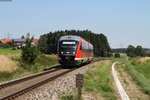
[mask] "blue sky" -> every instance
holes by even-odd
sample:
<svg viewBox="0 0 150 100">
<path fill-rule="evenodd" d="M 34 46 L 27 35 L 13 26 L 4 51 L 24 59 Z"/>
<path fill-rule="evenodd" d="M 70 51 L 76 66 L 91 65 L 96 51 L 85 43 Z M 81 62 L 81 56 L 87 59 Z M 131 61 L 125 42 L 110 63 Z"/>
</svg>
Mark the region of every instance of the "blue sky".
<svg viewBox="0 0 150 100">
<path fill-rule="evenodd" d="M 144 47 L 150 47 L 150 0 L 12 0 L 12 2 L 4 2 L 0 1 L 0 39 L 7 37 L 8 32 L 14 38 L 21 37 L 21 35 L 24 35 L 29 32 L 36 38 L 45 33 L 52 32 L 59 30 L 69 30 L 73 29 L 78 30 L 83 30 L 88 29 L 95 33 L 102 33 L 106 35 L 108 39 L 110 46 L 113 48 L 127 47 L 130 44 L 135 46 L 140 45 Z"/>
</svg>

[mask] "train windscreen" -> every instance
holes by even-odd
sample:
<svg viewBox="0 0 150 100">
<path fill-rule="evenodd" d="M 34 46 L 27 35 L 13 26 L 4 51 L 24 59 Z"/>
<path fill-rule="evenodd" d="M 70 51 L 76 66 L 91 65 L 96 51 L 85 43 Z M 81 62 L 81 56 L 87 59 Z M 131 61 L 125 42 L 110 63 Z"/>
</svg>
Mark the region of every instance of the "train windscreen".
<svg viewBox="0 0 150 100">
<path fill-rule="evenodd" d="M 60 47 L 76 47 L 78 43 L 77 41 L 70 40 L 66 40 L 64 41 L 60 41 Z"/>
<path fill-rule="evenodd" d="M 59 46 L 61 54 L 75 54 L 76 52 L 77 47 L 78 43 L 78 41 L 70 40 L 63 40 L 65 41 L 60 41 L 59 44 Z"/>
</svg>

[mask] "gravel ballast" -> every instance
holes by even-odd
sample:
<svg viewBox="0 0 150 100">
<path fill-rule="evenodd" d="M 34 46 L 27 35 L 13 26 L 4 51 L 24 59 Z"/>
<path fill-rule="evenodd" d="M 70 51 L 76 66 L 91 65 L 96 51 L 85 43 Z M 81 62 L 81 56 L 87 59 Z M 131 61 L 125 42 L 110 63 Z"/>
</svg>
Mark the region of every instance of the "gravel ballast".
<svg viewBox="0 0 150 100">
<path fill-rule="evenodd" d="M 73 88 L 75 88 L 76 80 L 75 81 L 76 77 L 76 74 L 80 73 L 83 74 L 93 66 L 98 63 L 96 61 L 95 63 L 89 64 L 82 67 L 78 69 L 73 71 L 74 72 L 69 72 L 69 73 L 61 77 L 57 78 L 57 79 L 42 86 L 34 90 L 29 92 L 24 95 L 21 96 L 16 99 L 18 100 L 60 100 L 59 98 L 63 95 L 69 95 L 72 91 Z"/>
</svg>

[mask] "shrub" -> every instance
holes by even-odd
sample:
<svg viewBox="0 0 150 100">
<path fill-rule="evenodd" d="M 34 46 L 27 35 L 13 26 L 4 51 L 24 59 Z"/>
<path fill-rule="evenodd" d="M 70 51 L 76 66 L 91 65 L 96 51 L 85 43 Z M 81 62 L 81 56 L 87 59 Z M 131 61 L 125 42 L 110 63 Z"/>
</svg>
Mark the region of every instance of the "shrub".
<svg viewBox="0 0 150 100">
<path fill-rule="evenodd" d="M 120 58 L 120 54 L 119 53 L 115 53 L 114 57 L 115 55 L 115 58 Z"/>
<path fill-rule="evenodd" d="M 38 54 L 39 54 L 38 49 L 36 46 L 32 45 L 33 36 L 32 38 L 30 38 L 30 34 L 28 33 L 26 37 L 26 44 L 25 42 L 26 45 L 22 47 L 21 51 L 22 49 L 22 56 L 21 54 L 22 62 L 29 64 L 35 64 L 35 59 L 37 58 Z"/>
</svg>

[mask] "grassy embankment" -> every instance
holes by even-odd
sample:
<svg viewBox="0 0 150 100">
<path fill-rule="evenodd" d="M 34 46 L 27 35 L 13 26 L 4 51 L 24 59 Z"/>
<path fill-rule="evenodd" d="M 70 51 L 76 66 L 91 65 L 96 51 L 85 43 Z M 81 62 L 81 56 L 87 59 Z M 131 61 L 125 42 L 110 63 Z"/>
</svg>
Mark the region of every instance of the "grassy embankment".
<svg viewBox="0 0 150 100">
<path fill-rule="evenodd" d="M 99 93 L 104 97 L 109 100 L 114 100 L 116 99 L 115 95 L 115 91 L 114 91 L 112 83 L 113 83 L 113 78 L 111 74 L 111 68 L 112 62 L 110 61 L 106 61 L 98 63 L 95 67 L 94 65 L 91 70 L 86 73 L 85 78 L 85 83 L 84 92 L 86 93 L 99 94 Z"/>
<path fill-rule="evenodd" d="M 146 94 L 150 95 L 150 76 L 149 78 L 150 74 L 150 60 L 149 60 L 146 58 L 134 58 L 136 59 L 132 59 L 128 61 L 125 61 L 121 62 L 121 65 L 125 64 L 124 65 L 126 66 L 123 66 L 124 68 L 131 76 L 136 83 L 136 84 L 140 86 L 142 91 Z"/>
<path fill-rule="evenodd" d="M 111 68 L 112 62 L 107 60 L 108 61 L 99 62 L 97 65 L 93 66 L 92 67 L 90 71 L 89 71 L 84 75 L 85 77 L 84 83 L 83 94 L 84 95 L 92 94 L 93 98 L 97 99 L 95 100 L 100 100 L 101 98 L 102 97 L 108 100 L 117 100 L 117 97 L 115 95 L 115 91 L 113 87 L 113 78 L 111 74 Z M 76 89 L 75 89 L 74 93 L 70 94 L 72 95 L 67 96 L 63 96 L 62 99 L 63 100 L 76 100 L 77 96 Z M 82 98 L 83 100 L 85 99 L 83 98 Z"/>
<path fill-rule="evenodd" d="M 36 60 L 36 64 L 34 66 L 30 66 L 30 68 L 26 69 L 25 66 L 20 63 L 20 60 L 21 50 L 16 50 L 4 49 L 0 49 L 0 60 L 1 58 L 0 65 L 0 82 L 1 82 L 17 78 L 32 74 L 38 72 L 42 72 L 43 70 L 51 67 L 58 64 L 57 57 L 56 55 L 42 55 L 42 54 L 38 56 L 38 58 Z"/>
</svg>

